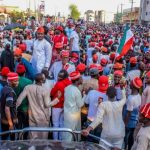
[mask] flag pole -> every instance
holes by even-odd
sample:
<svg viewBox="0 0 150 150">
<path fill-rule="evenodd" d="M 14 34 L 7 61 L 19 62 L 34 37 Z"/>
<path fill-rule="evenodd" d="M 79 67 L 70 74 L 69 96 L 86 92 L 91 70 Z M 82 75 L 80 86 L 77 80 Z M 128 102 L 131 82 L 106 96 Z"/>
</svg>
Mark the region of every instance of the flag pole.
<svg viewBox="0 0 150 150">
<path fill-rule="evenodd" d="M 122 37 L 121 38 L 121 42 L 120 40 L 119 46 L 115 53 L 117 53 L 119 50 L 119 53 L 122 49 L 122 45 L 121 45 L 123 37 L 124 37 L 124 33 Z M 109 75 L 112 71 L 113 67 L 116 60 L 116 56 L 113 62 L 112 66 L 109 72 Z M 127 30 L 128 26 L 128 24 L 126 24 L 126 26 L 124 30 L 124 32 Z"/>
<path fill-rule="evenodd" d="M 115 58 L 113 62 L 112 66 L 109 72 L 109 74 L 111 74 L 114 64 L 116 60 L 116 55 Z M 116 54 L 118 50 L 118 48 L 115 52 L 115 56 Z"/>
</svg>

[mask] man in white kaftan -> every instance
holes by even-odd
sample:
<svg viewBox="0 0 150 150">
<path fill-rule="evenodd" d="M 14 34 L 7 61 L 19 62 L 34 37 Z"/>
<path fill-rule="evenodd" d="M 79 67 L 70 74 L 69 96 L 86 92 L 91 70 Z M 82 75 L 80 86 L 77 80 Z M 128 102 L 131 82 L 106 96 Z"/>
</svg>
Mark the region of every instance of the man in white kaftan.
<svg viewBox="0 0 150 150">
<path fill-rule="evenodd" d="M 36 72 L 37 73 L 41 73 L 42 69 L 47 69 L 47 71 L 49 67 L 51 62 L 52 54 L 52 48 L 49 42 L 46 41 L 46 39 L 44 39 L 44 30 L 41 26 L 37 31 L 37 40 L 35 40 L 33 47 L 33 54 L 31 59 L 31 63 L 34 68 L 35 68 Z"/>
<path fill-rule="evenodd" d="M 75 71 L 70 74 L 70 79 L 71 77 L 72 82 L 74 82 L 73 80 L 77 80 L 75 81 L 77 83 L 74 83 L 65 88 L 65 94 L 64 111 L 64 127 L 67 128 L 74 130 L 80 131 L 81 129 L 81 108 L 84 104 L 84 99 L 83 101 L 81 93 L 77 86 L 81 82 L 81 78 L 76 79 L 72 79 L 72 74 L 76 73 L 76 71 Z M 68 133 L 64 133 L 63 136 L 63 140 L 67 141 L 71 141 L 72 139 L 72 135 Z M 77 74 L 76 77 L 78 76 L 79 77 Z"/>
</svg>

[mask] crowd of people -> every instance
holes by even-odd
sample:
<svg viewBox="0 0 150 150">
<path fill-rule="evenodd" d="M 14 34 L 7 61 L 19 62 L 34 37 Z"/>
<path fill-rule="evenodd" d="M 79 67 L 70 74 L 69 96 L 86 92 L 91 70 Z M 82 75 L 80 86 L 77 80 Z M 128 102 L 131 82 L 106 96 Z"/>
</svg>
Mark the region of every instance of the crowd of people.
<svg viewBox="0 0 150 150">
<path fill-rule="evenodd" d="M 115 25 L 111 24 L 105 25 L 99 25 L 95 23 L 89 23 L 81 21 L 75 22 L 68 20 L 65 25 L 54 23 L 48 23 L 43 26 L 38 25 L 33 30 L 28 26 L 23 30 L 0 30 L 0 65 L 1 69 L 0 92 L 1 132 L 29 127 L 47 127 L 68 128 L 73 130 L 82 131 L 83 137 L 78 137 L 80 139 L 92 142 L 97 142 L 87 135 L 90 133 L 102 138 L 112 144 L 115 150 L 123 149 L 134 150 L 150 150 L 150 35 L 149 26 L 135 25 L 131 25 L 131 29 L 134 34 L 134 40 L 132 45 L 125 55 L 120 57 L 118 50 L 124 29 L 124 25 Z M 45 132 L 31 132 L 24 134 L 24 139 L 45 139 L 52 138 Z M 72 141 L 72 136 L 68 133 L 62 133 L 54 132 L 52 136 L 53 140 L 61 140 Z M 15 140 L 15 135 L 2 135 L 1 140 Z"/>
</svg>

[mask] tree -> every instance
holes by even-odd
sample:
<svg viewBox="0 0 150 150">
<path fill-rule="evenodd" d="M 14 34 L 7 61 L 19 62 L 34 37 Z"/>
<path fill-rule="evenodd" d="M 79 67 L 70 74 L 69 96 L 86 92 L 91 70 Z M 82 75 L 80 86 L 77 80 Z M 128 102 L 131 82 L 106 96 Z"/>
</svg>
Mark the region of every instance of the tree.
<svg viewBox="0 0 150 150">
<path fill-rule="evenodd" d="M 11 20 L 12 18 L 12 22 L 15 22 L 13 23 L 17 22 L 18 19 L 21 19 L 23 22 L 25 18 L 24 12 L 15 11 L 15 10 L 10 13 Z"/>
<path fill-rule="evenodd" d="M 78 20 L 79 19 L 81 14 L 80 13 L 76 5 L 72 4 L 69 6 L 69 8 L 71 13 L 70 14 L 71 18 L 72 18 L 76 20 Z"/>
</svg>

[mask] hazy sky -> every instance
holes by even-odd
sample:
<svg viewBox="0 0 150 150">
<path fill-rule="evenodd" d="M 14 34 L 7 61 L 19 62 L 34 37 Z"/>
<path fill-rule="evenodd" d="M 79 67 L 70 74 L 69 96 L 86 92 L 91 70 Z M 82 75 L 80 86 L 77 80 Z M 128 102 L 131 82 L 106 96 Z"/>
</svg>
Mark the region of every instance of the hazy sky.
<svg viewBox="0 0 150 150">
<path fill-rule="evenodd" d="M 90 9 L 95 10 L 107 10 L 105 11 L 109 14 L 115 13 L 117 11 L 117 7 L 118 5 L 121 12 L 121 6 L 119 6 L 122 2 L 124 4 L 123 7 L 124 8 L 130 8 L 131 6 L 132 5 L 128 2 L 131 0 L 45 0 L 45 10 L 46 14 L 54 15 L 59 13 L 57 12 L 60 12 L 62 16 L 63 14 L 66 15 L 69 13 L 68 6 L 73 3 L 77 5 L 82 15 L 83 15 L 85 11 Z M 22 9 L 26 9 L 29 5 L 29 0 L 3 0 L 3 2 L 0 2 L 6 5 L 9 5 L 18 6 Z M 30 0 L 31 2 L 32 8 L 34 8 L 34 1 L 36 2 L 36 4 L 40 3 L 41 1 L 42 0 Z M 134 6 L 139 6 L 140 4 L 140 0 L 134 0 Z"/>
</svg>

